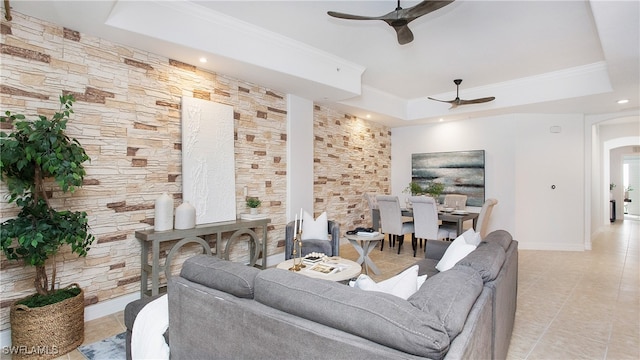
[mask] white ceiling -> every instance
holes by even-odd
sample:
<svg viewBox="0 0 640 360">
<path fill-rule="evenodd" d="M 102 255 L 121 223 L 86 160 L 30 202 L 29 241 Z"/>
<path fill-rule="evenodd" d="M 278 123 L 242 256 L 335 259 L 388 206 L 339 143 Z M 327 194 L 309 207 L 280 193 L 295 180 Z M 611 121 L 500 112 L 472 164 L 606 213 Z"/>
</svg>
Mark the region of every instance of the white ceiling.
<svg viewBox="0 0 640 360">
<path fill-rule="evenodd" d="M 376 16 L 395 10 L 396 0 L 304 1 L 134 1 L 116 0 L 73 2 L 67 1 L 14 1 L 10 2 L 13 11 L 31 15 L 85 33 L 162 55 L 227 75 L 326 104 L 360 117 L 371 115 L 371 119 L 393 127 L 419 124 L 445 119 L 458 119 L 517 112 L 601 114 L 640 109 L 640 1 L 507 1 L 459 0 L 410 23 L 415 39 L 411 44 L 397 44 L 395 31 L 382 21 L 357 21 L 332 18 L 325 13 L 330 10 L 352 14 Z M 495 96 L 496 100 L 490 103 L 464 106 L 449 111 L 449 104 L 426 100 L 427 96 L 443 99 L 455 99 L 455 78 L 463 78 L 459 93 L 462 99 Z M 415 5 L 419 1 L 401 1 L 403 9 Z M 629 104 L 619 105 L 615 101 L 629 98 Z M 202 55 L 209 60 L 205 65 L 197 62 Z"/>
</svg>

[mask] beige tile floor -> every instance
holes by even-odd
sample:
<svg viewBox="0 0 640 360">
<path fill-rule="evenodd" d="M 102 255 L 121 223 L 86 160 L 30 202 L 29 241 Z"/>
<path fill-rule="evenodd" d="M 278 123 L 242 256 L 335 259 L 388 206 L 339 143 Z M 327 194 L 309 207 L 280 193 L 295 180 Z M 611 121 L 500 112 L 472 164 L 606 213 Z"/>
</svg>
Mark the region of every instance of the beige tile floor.
<svg viewBox="0 0 640 360">
<path fill-rule="evenodd" d="M 640 293 L 639 286 L 640 268 L 640 220 L 619 220 L 593 240 L 592 250 L 583 252 L 537 251 L 519 250 L 519 276 L 518 301 L 515 326 L 507 359 L 604 359 L 640 359 Z M 399 256 L 396 249 L 390 249 L 387 240 L 383 251 L 374 248 L 370 256 L 383 273 L 379 275 L 370 274 L 374 280 L 379 281 L 396 274 L 414 262 L 410 242 L 405 243 Z M 125 331 L 122 311 L 115 314 L 87 322 L 85 329 L 85 345 Z M 353 260 L 357 260 L 358 254 L 348 242 L 340 247 L 341 256 Z M 82 355 L 76 350 L 59 359 L 83 359 Z"/>
</svg>

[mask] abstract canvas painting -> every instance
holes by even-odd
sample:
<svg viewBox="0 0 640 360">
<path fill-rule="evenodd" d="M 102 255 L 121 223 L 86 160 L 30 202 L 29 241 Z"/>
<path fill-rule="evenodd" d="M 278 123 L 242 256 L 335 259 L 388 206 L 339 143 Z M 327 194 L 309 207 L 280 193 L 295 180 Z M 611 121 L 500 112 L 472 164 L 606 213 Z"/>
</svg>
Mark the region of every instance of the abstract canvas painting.
<svg viewBox="0 0 640 360">
<path fill-rule="evenodd" d="M 420 186 L 425 187 L 432 181 L 438 182 L 444 184 L 444 189 L 443 194 L 463 194 L 468 196 L 467 201 L 467 206 L 474 206 L 481 207 L 484 202 L 485 196 L 485 165 L 484 150 L 447 152 L 412 154 L 412 181 L 417 182 Z"/>
</svg>

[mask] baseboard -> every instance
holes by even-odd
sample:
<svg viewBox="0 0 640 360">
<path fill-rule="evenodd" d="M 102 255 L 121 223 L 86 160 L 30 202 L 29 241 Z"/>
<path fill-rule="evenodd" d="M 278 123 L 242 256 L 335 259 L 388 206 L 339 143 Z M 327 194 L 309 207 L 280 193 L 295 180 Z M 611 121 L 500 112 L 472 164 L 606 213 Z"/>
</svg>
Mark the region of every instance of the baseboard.
<svg viewBox="0 0 640 360">
<path fill-rule="evenodd" d="M 532 250 L 555 251 L 585 251 L 585 243 L 576 244 L 550 243 L 524 243 L 520 241 L 518 243 L 518 250 Z"/>
<path fill-rule="evenodd" d="M 85 307 L 85 312 L 84 314 L 85 322 L 96 319 L 116 313 L 124 310 L 125 306 L 129 303 L 135 300 L 140 299 L 140 295 L 139 291 L 134 293 L 125 295 L 112 299 L 100 302 L 96 304 Z"/>
</svg>

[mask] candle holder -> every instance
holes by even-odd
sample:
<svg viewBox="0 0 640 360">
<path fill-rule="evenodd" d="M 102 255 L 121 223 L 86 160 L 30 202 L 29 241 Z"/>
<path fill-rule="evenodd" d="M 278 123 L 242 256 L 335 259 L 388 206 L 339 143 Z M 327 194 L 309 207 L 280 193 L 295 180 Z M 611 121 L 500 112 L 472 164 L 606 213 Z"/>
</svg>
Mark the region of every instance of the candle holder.
<svg viewBox="0 0 640 360">
<path fill-rule="evenodd" d="M 301 237 L 302 231 L 300 230 L 294 237 L 292 254 L 293 256 L 293 266 L 288 269 L 290 271 L 299 271 L 307 266 L 302 262 L 302 242 Z M 298 249 L 295 249 L 297 245 Z"/>
</svg>

